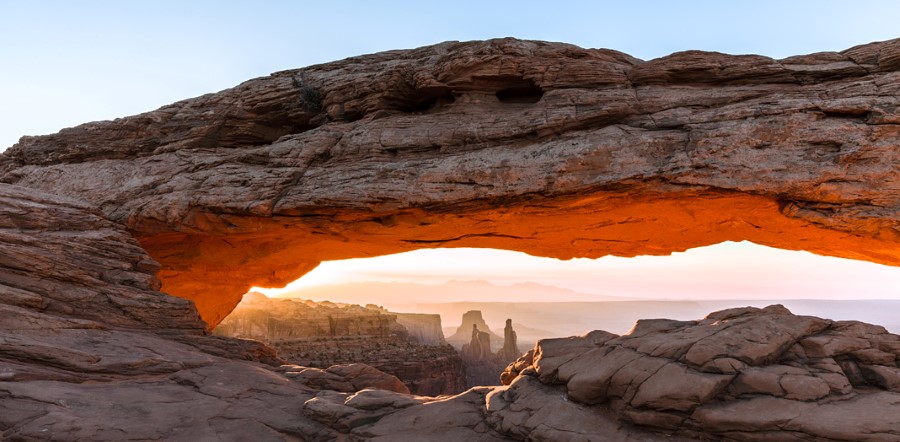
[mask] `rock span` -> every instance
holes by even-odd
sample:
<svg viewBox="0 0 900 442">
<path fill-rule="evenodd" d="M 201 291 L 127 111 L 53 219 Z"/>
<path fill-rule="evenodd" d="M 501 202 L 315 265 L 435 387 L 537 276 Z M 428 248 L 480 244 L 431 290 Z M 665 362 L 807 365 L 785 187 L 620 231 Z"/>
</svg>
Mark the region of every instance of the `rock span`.
<svg viewBox="0 0 900 442">
<path fill-rule="evenodd" d="M 166 292 L 193 300 L 211 327 L 223 319 L 251 286 L 280 286 L 303 275 L 322 261 L 392 253 L 427 247 L 489 247 L 559 258 L 665 254 L 728 240 L 748 240 L 766 246 L 900 265 L 900 39 L 778 60 L 760 56 L 687 51 L 645 62 L 616 51 L 584 49 L 564 44 L 504 39 L 479 42 L 448 42 L 424 48 L 367 55 L 250 80 L 235 88 L 176 103 L 141 115 L 66 129 L 55 135 L 24 138 L 0 157 L 0 181 L 92 202 L 110 219 L 124 223 L 162 268 L 158 273 Z"/>
</svg>

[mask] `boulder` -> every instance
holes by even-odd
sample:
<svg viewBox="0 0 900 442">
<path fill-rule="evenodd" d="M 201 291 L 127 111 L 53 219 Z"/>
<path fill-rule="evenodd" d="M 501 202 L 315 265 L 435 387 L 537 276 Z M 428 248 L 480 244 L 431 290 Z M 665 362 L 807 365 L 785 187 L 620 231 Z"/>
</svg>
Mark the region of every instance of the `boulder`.
<svg viewBox="0 0 900 442">
<path fill-rule="evenodd" d="M 359 363 L 332 366 L 324 370 L 316 368 L 286 365 L 281 367 L 279 371 L 283 372 L 287 377 L 311 388 L 351 393 L 370 388 L 406 394 L 410 394 L 410 390 L 395 376 L 383 372 L 369 365 Z"/>
</svg>

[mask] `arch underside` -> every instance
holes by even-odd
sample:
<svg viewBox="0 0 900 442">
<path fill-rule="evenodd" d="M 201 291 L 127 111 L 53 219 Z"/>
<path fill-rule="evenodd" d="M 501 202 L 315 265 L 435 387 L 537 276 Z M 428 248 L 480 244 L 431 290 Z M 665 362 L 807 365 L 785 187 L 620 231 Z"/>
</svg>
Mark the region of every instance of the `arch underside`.
<svg viewBox="0 0 900 442">
<path fill-rule="evenodd" d="M 783 215 L 779 203 L 769 198 L 731 192 L 645 190 L 609 192 L 546 201 L 524 202 L 515 205 L 448 212 L 405 210 L 388 213 L 334 213 L 320 216 L 259 218 L 233 217 L 216 218 L 236 226 L 254 225 L 253 233 L 224 236 L 207 236 L 173 233 L 138 237 L 142 245 L 164 266 L 160 274 L 164 290 L 194 300 L 208 324 L 217 324 L 231 311 L 249 287 L 279 287 L 297 279 L 323 261 L 375 256 L 436 247 L 469 247 L 514 250 L 538 256 L 565 259 L 583 257 L 663 255 L 727 241 L 751 241 L 759 245 L 900 266 L 900 248 L 892 237 L 883 239 L 853 235 Z"/>
</svg>

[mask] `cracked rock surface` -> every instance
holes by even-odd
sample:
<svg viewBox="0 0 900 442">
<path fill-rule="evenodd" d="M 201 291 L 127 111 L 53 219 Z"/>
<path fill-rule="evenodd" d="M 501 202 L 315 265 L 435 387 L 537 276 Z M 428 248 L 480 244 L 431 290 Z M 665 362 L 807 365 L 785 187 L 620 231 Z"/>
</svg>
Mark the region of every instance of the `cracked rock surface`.
<svg viewBox="0 0 900 442">
<path fill-rule="evenodd" d="M 477 387 L 456 396 L 427 397 L 410 395 L 399 380 L 360 363 L 321 370 L 283 364 L 274 352 L 258 342 L 205 335 L 205 326 L 191 302 L 157 291 L 156 264 L 120 224 L 104 219 L 101 213 L 85 203 L 0 183 L 0 310 L 0 434 L 3 440 L 157 440 L 460 441 L 625 441 L 738 440 L 900 441 L 900 367 L 900 338 L 875 325 L 794 315 L 782 307 L 724 309 L 698 321 L 641 320 L 623 337 L 599 330 L 580 337 L 543 340 L 507 368 L 502 387 Z"/>
<path fill-rule="evenodd" d="M 377 255 L 427 247 L 479 246 L 518 250 L 551 257 L 659 254 L 735 239 L 893 265 L 900 265 L 900 148 L 900 40 L 779 60 L 689 51 L 645 62 L 615 51 L 584 49 L 562 44 L 501 39 L 386 52 L 276 74 L 141 115 L 80 126 L 42 137 L 26 137 L 0 156 L 0 430 L 3 440 L 384 440 L 563 440 L 900 441 L 900 338 L 875 325 L 794 315 L 781 306 L 724 310 L 697 321 L 646 320 L 622 337 L 598 330 L 581 337 L 545 340 L 508 367 L 501 387 L 478 387 L 452 397 L 413 397 L 389 377 L 362 365 L 307 372 L 303 367 L 285 367 L 273 350 L 257 342 L 210 336 L 206 332 L 231 310 L 248 287 L 286 284 L 325 260 Z"/>
<path fill-rule="evenodd" d="M 761 309 L 746 307 L 715 312 L 698 321 L 640 320 L 629 334 L 619 336 L 597 331 L 582 337 L 541 340 L 533 350 L 508 367 L 503 379 L 510 390 L 493 393 L 501 396 L 494 407 L 489 396 L 487 410 L 498 409 L 492 419 L 509 432 L 533 432 L 544 418 L 535 418 L 541 411 L 524 410 L 519 398 L 537 388 L 543 395 L 552 392 L 595 410 L 602 410 L 610 422 L 627 422 L 665 434 L 692 439 L 753 441 L 762 440 L 900 440 L 900 390 L 899 385 L 900 337 L 878 326 L 852 321 L 834 321 L 793 314 L 778 304 Z M 541 399 L 536 404 L 551 402 Z"/>
<path fill-rule="evenodd" d="M 747 240 L 767 246 L 900 265 L 900 40 L 872 43 L 837 52 L 823 52 L 777 60 L 761 56 L 688 51 L 645 62 L 609 49 L 584 49 L 567 44 L 501 39 L 471 42 L 449 42 L 423 48 L 367 55 L 253 79 L 227 90 L 175 103 L 145 114 L 73 127 L 49 136 L 27 137 L 0 155 L 0 181 L 90 201 L 111 219 L 125 224 L 162 268 L 158 275 L 166 292 L 194 300 L 206 323 L 216 325 L 252 286 L 271 287 L 293 281 L 323 261 L 394 253 L 426 247 L 491 247 L 561 258 L 665 254 L 729 240 Z"/>
</svg>

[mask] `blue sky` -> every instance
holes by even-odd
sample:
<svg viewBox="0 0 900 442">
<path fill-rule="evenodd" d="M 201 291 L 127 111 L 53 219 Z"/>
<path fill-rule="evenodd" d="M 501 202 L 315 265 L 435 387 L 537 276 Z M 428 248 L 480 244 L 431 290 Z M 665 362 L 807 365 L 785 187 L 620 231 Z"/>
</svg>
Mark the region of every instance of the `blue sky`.
<svg viewBox="0 0 900 442">
<path fill-rule="evenodd" d="M 416 47 L 448 40 L 468 40 L 510 36 L 572 43 L 585 47 L 609 47 L 646 59 L 689 48 L 735 53 L 757 53 L 777 57 L 827 50 L 840 50 L 861 43 L 900 37 L 900 2 L 872 1 L 857 5 L 838 1 L 776 1 L 642 2 L 632 6 L 629 2 L 497 1 L 411 2 L 190 1 L 30 1 L 0 3 L 0 120 L 0 151 L 16 142 L 21 135 L 44 134 L 84 122 L 112 118 L 143 112 L 181 99 L 227 88 L 247 79 L 278 71 L 384 50 Z"/>
<path fill-rule="evenodd" d="M 231 87 L 247 79 L 275 72 L 382 50 L 410 48 L 446 41 L 512 37 L 568 42 L 581 46 L 617 49 L 648 60 L 680 50 L 699 49 L 733 53 L 757 53 L 777 58 L 827 50 L 842 50 L 858 44 L 900 37 L 900 1 L 871 1 L 853 4 L 843 1 L 578 2 L 553 1 L 354 2 L 246 1 L 49 1 L 0 2 L 0 151 L 15 143 L 20 136 L 53 133 L 64 127 L 144 112 L 175 101 Z M 665 263 L 673 277 L 661 284 L 700 280 L 709 267 L 727 265 L 733 270 L 756 275 L 772 283 L 753 291 L 772 296 L 787 278 L 800 285 L 799 276 L 778 274 L 782 269 L 814 269 L 801 274 L 813 287 L 817 281 L 865 280 L 870 288 L 866 293 L 846 293 L 852 288 L 836 289 L 833 296 L 896 297 L 900 269 L 859 262 L 846 267 L 788 252 L 771 253 L 755 245 L 730 243 L 664 260 L 626 261 L 634 276 L 609 290 L 618 295 L 643 273 L 661 274 L 657 263 Z M 592 284 L 591 276 L 618 269 L 609 259 L 582 264 L 571 278 L 551 275 L 544 282 L 584 289 L 577 284 Z M 356 268 L 327 266 L 307 279 L 348 280 L 372 276 Z M 508 258 L 488 254 L 459 260 L 473 264 L 472 270 L 459 269 L 446 276 L 465 279 L 485 270 L 484 263 Z M 520 269 L 533 269 L 521 273 L 533 276 L 547 261 L 520 262 Z M 739 281 L 737 286 L 715 286 L 717 292 L 744 290 Z M 693 286 L 686 282 L 686 293 L 668 293 L 674 297 L 689 296 Z M 509 274 L 494 269 L 504 282 L 512 282 Z M 379 279 L 400 280 L 404 275 L 381 275 Z"/>
</svg>

